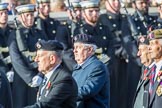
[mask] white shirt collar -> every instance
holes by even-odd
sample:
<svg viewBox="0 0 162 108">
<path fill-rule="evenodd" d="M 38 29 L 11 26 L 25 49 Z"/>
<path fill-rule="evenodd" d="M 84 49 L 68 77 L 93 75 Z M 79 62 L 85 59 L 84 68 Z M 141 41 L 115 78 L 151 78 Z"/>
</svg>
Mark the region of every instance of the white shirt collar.
<svg viewBox="0 0 162 108">
<path fill-rule="evenodd" d="M 60 65 L 59 63 L 56 67 L 55 67 L 50 71 L 46 74 L 45 75 L 45 76 L 47 79 L 46 83 L 48 82 L 53 73 Z M 46 85 L 47 84 L 45 84 L 45 85 Z"/>
<path fill-rule="evenodd" d="M 155 63 L 156 62 L 152 62 L 149 66 L 149 69 L 151 69 L 151 68 Z"/>
</svg>

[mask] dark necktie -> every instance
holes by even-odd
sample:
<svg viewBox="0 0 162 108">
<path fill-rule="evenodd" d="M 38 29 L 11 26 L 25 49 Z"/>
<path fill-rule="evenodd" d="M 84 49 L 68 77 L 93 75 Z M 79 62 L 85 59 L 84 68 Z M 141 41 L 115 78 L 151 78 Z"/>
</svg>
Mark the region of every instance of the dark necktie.
<svg viewBox="0 0 162 108">
<path fill-rule="evenodd" d="M 40 94 L 42 95 L 42 93 L 45 87 L 47 81 L 47 77 L 44 76 L 44 78 L 42 82 L 42 85 L 40 86 L 42 86 Z"/>
</svg>

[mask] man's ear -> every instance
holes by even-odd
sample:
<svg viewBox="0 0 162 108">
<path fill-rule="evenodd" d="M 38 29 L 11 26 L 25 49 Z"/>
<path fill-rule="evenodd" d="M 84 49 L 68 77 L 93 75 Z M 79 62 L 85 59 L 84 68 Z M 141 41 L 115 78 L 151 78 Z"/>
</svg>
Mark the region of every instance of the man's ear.
<svg viewBox="0 0 162 108">
<path fill-rule="evenodd" d="M 51 54 L 49 60 L 50 58 L 50 64 L 54 64 L 56 61 L 56 56 L 52 55 Z"/>
<path fill-rule="evenodd" d="M 89 47 L 88 50 L 88 52 L 93 52 L 93 47 Z"/>
</svg>

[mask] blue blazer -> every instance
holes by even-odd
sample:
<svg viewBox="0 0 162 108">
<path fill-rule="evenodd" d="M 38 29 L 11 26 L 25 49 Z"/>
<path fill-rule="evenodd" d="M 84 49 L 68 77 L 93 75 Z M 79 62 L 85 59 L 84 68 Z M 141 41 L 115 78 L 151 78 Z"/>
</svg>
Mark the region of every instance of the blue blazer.
<svg viewBox="0 0 162 108">
<path fill-rule="evenodd" d="M 111 108 L 109 107 L 110 103 L 110 79 L 108 70 L 104 64 L 100 61 L 98 60 L 96 56 L 92 56 L 87 60 L 85 62 L 82 66 L 76 66 L 74 70 L 73 74 L 72 74 L 77 83 L 78 87 L 78 93 L 77 108 Z"/>
</svg>

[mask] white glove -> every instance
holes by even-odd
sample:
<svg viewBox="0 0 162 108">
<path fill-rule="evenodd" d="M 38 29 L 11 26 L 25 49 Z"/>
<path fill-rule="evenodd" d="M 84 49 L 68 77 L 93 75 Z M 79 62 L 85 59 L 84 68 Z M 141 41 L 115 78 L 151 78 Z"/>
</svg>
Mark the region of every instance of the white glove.
<svg viewBox="0 0 162 108">
<path fill-rule="evenodd" d="M 8 71 L 6 74 L 7 78 L 10 83 L 12 83 L 14 78 L 14 72 L 12 71 Z"/>
<path fill-rule="evenodd" d="M 31 84 L 29 85 L 32 87 L 36 87 L 40 86 L 43 80 L 43 78 L 37 75 L 33 77 L 32 80 Z"/>
</svg>

